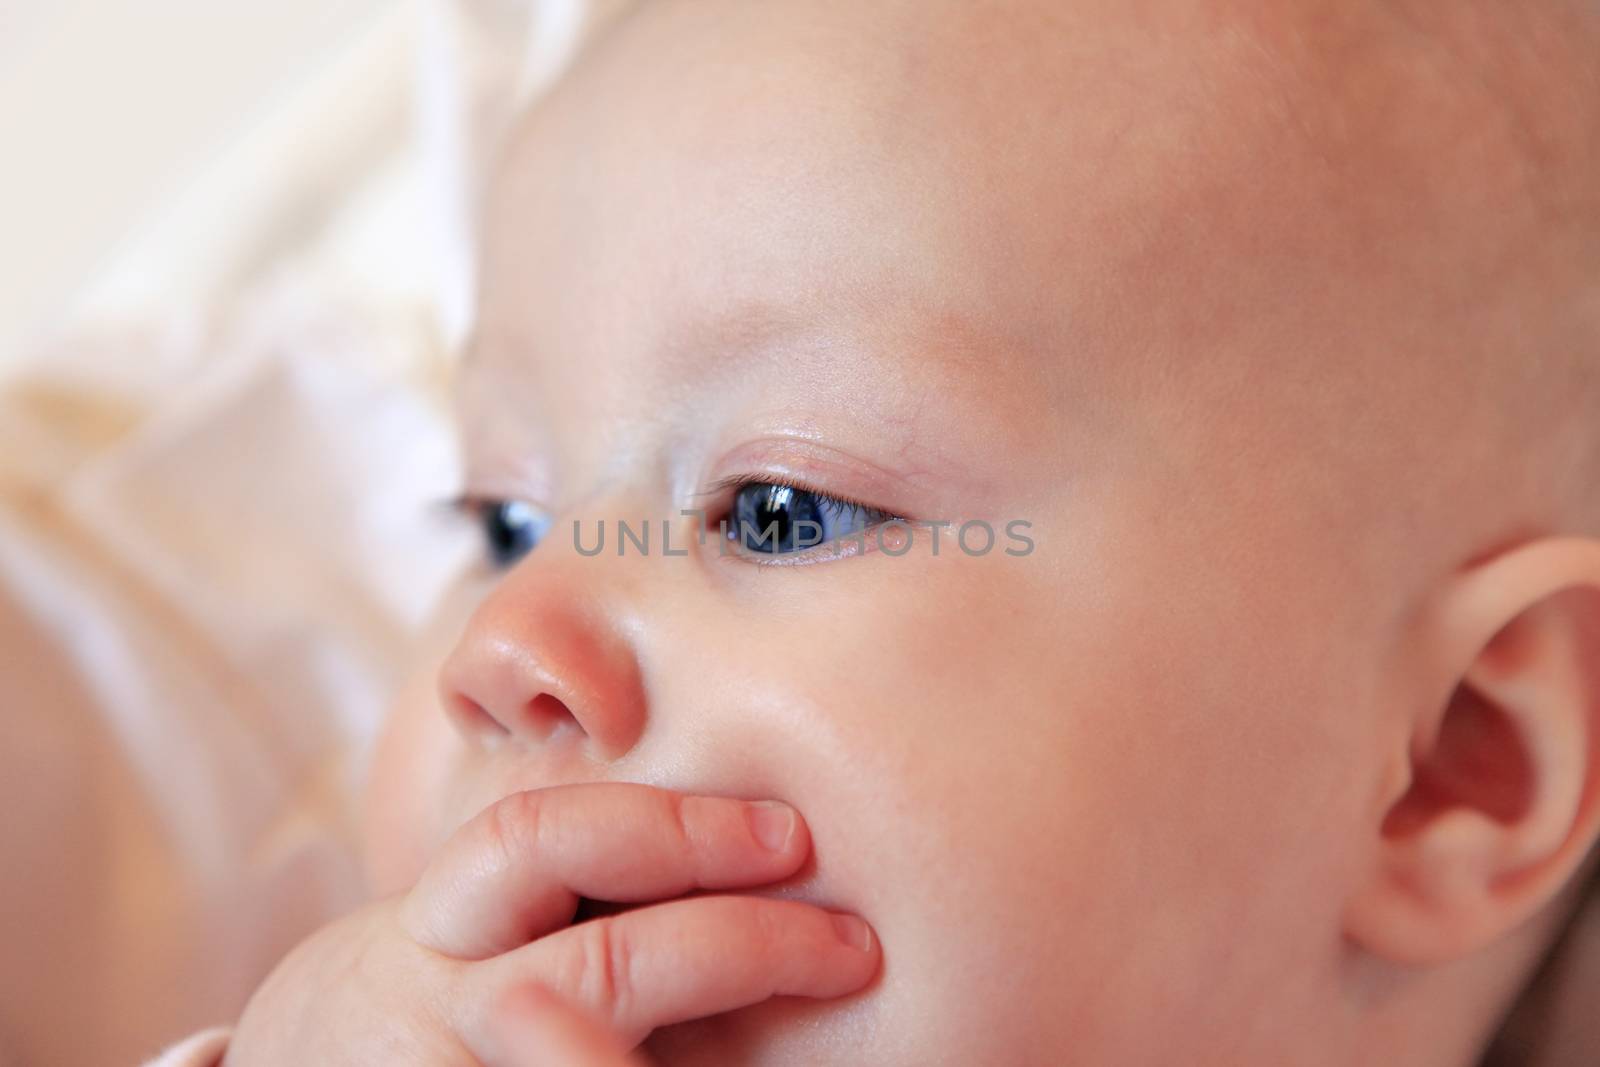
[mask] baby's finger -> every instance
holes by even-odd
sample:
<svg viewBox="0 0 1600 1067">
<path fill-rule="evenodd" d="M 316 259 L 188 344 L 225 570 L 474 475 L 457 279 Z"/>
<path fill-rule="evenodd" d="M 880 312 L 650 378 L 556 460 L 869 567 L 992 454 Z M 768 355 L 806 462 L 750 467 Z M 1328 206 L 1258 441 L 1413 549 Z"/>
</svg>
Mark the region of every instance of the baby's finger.
<svg viewBox="0 0 1600 1067">
<path fill-rule="evenodd" d="M 632 1047 L 658 1027 L 730 1011 L 782 994 L 822 998 L 840 997 L 864 987 L 877 971 L 881 954 L 864 920 L 797 901 L 718 895 L 672 901 L 580 923 L 469 969 L 459 1032 L 466 1036 L 487 1032 L 477 1006 L 493 1004 L 506 987 L 540 981 L 593 1016 Z"/>
<path fill-rule="evenodd" d="M 489 1040 L 477 1057 L 488 1067 L 648 1067 L 644 1059 L 630 1052 L 623 1042 L 586 1013 L 565 1002 L 543 986 L 534 984 L 515 987 L 501 999 L 490 1022 Z"/>
<path fill-rule="evenodd" d="M 626 904 L 666 899 L 697 889 L 743 888 L 772 882 L 794 873 L 811 847 L 803 821 L 788 805 L 698 796 L 632 783 L 585 783 L 512 794 L 488 808 L 455 833 L 401 904 L 401 923 L 417 942 L 457 959 L 483 959 L 514 948 L 572 922 L 580 896 Z"/>
</svg>

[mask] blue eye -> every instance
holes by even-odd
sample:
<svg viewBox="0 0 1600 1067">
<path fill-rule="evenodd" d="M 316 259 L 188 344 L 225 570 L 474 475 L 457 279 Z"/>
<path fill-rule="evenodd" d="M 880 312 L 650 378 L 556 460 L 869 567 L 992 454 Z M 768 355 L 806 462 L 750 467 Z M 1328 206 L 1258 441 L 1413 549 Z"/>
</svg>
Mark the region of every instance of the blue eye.
<svg viewBox="0 0 1600 1067">
<path fill-rule="evenodd" d="M 496 569 L 507 569 L 514 565 L 535 548 L 547 530 L 548 520 L 528 504 L 516 500 L 498 501 L 478 502 L 474 508 L 481 530 L 488 560 Z"/>
<path fill-rule="evenodd" d="M 893 517 L 886 512 L 791 485 L 758 482 L 743 485 L 736 492 L 727 537 L 740 543 L 748 551 L 773 555 L 797 552 L 854 534 Z"/>
</svg>

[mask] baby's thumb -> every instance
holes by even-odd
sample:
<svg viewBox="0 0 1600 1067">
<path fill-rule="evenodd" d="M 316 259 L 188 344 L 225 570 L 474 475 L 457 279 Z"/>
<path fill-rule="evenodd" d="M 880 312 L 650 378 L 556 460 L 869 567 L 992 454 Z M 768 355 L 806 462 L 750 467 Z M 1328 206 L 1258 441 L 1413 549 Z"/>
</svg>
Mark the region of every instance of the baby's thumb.
<svg viewBox="0 0 1600 1067">
<path fill-rule="evenodd" d="M 649 1067 L 646 1061 L 630 1052 L 619 1037 L 585 1013 L 540 984 L 519 985 L 500 998 L 490 1019 L 490 1047 L 483 1067 Z"/>
</svg>

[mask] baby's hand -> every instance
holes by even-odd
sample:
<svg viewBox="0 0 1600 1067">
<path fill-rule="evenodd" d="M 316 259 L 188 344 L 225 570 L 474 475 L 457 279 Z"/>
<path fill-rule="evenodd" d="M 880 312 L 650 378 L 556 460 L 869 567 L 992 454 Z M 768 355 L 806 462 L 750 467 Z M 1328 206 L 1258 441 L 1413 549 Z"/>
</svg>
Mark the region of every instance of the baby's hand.
<svg viewBox="0 0 1600 1067">
<path fill-rule="evenodd" d="M 389 1063 L 529 1067 L 526 1026 L 539 1026 L 538 1003 L 553 1007 L 568 1028 L 542 1040 L 580 1040 L 595 1050 L 609 1034 L 613 1051 L 630 1049 L 657 1027 L 732 1010 L 781 994 L 832 998 L 860 989 L 878 969 L 878 949 L 861 921 L 799 902 L 737 895 L 711 895 L 672 900 L 690 891 L 758 886 L 793 874 L 810 850 L 808 832 L 793 809 L 686 795 L 642 785 L 595 782 L 509 795 L 457 831 L 411 891 L 327 926 L 293 950 L 250 1000 L 226 1056 L 226 1066 Z M 579 897 L 626 903 L 667 901 L 571 925 Z M 764 846 L 751 813 L 777 823 L 776 847 Z M 616 1056 L 593 1063 L 629 1062 Z"/>
</svg>

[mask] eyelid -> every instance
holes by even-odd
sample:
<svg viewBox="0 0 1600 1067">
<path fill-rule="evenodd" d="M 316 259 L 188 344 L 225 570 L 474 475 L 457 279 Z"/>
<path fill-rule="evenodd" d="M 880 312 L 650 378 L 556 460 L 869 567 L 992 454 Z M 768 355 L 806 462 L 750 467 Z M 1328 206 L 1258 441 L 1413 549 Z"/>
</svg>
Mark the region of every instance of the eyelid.
<svg viewBox="0 0 1600 1067">
<path fill-rule="evenodd" d="M 471 492 L 464 492 L 441 502 L 442 506 L 454 515 L 474 521 L 481 520 L 489 509 L 503 505 L 515 503 L 523 504 L 545 518 L 549 514 L 539 503 L 515 496 L 504 496 Z"/>
<path fill-rule="evenodd" d="M 441 502 L 442 506 L 454 515 L 470 519 L 475 519 L 479 516 L 484 508 L 492 505 L 497 501 L 494 497 L 464 492 Z"/>
<path fill-rule="evenodd" d="M 454 514 L 476 519 L 488 508 L 504 504 L 515 503 L 523 504 L 543 517 L 549 518 L 555 513 L 543 500 L 525 493 L 513 491 L 505 492 L 465 489 L 440 504 Z"/>
<path fill-rule="evenodd" d="M 735 449 L 714 466 L 708 492 L 695 495 L 706 500 L 733 486 L 758 482 L 793 486 L 846 503 L 881 511 L 897 517 L 908 517 L 919 508 L 910 506 L 915 499 L 927 507 L 927 493 L 912 480 L 874 464 L 804 439 L 785 436 L 759 439 Z"/>
<path fill-rule="evenodd" d="M 469 447 L 471 440 L 463 444 L 464 453 L 459 471 L 460 501 L 488 502 L 513 501 L 523 502 L 545 514 L 556 513 L 556 490 L 547 461 L 535 452 L 488 450 L 481 446 L 475 450 Z"/>
</svg>

